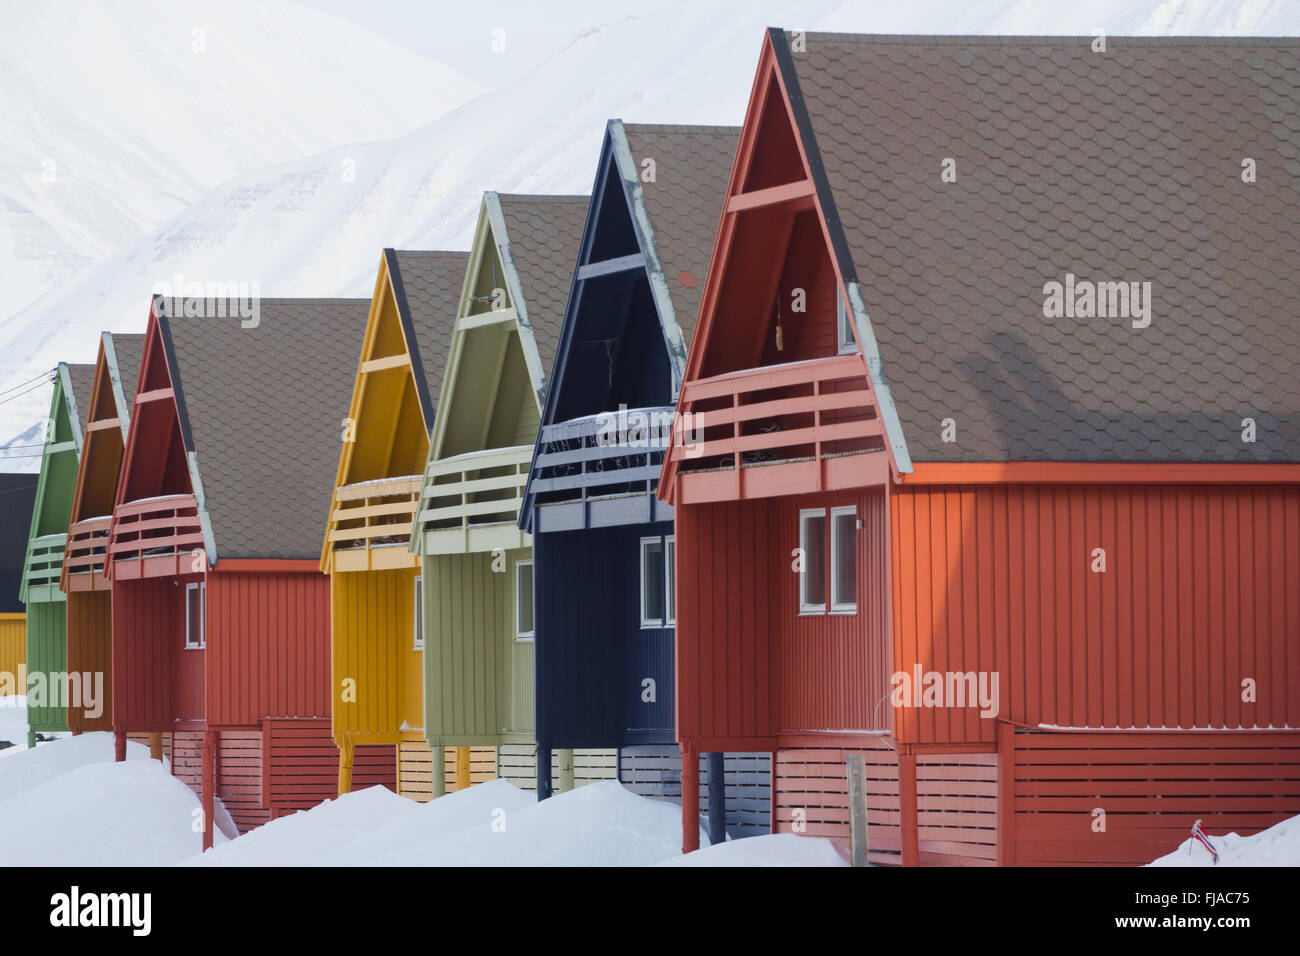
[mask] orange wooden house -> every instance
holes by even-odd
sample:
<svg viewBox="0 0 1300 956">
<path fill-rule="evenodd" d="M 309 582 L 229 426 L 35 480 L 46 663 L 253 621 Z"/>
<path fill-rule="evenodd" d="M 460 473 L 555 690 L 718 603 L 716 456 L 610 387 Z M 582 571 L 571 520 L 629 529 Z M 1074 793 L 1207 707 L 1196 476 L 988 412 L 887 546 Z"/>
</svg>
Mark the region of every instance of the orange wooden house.
<svg viewBox="0 0 1300 956">
<path fill-rule="evenodd" d="M 675 508 L 677 563 L 677 735 L 682 752 L 773 750 L 773 829 L 847 840 L 846 754 L 864 754 L 871 859 L 909 864 L 1127 864 L 1148 861 L 1178 846 L 1198 818 L 1210 832 L 1252 833 L 1300 810 L 1300 416 L 1296 412 L 1300 238 L 1291 160 L 1300 137 L 1300 41 L 1110 38 L 1104 55 L 1086 38 L 873 37 L 770 32 L 765 39 L 679 400 L 680 421 L 658 490 Z M 697 840 L 696 806 L 684 799 L 684 846 Z"/>
<path fill-rule="evenodd" d="M 322 519 L 355 370 L 355 345 L 365 329 L 369 300 L 317 299 L 176 300 L 156 298 L 151 310 L 106 549 L 105 574 L 112 586 L 113 720 L 121 760 L 129 733 L 169 733 L 173 773 L 201 794 L 204 848 L 211 846 L 216 798 L 220 798 L 240 832 L 337 794 L 338 754 L 330 732 L 330 580 L 318 570 L 324 527 Z M 393 784 L 393 762 L 386 760 L 354 768 L 354 785 Z"/>
<path fill-rule="evenodd" d="M 103 705 L 93 717 L 83 708 L 68 708 L 67 719 L 71 732 L 112 731 L 112 623 L 111 582 L 104 576 L 104 558 L 144 341 L 144 335 L 103 332 L 97 357 L 82 450 L 75 483 L 60 585 L 67 597 L 67 670 L 71 673 L 103 675 Z"/>
</svg>

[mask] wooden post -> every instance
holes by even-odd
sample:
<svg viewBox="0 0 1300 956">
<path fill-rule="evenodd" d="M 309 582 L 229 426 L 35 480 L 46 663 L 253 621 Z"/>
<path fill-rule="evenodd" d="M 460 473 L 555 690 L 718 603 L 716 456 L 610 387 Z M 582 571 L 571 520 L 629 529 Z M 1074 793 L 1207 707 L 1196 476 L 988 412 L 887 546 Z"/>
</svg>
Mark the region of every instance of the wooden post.
<svg viewBox="0 0 1300 956">
<path fill-rule="evenodd" d="M 339 740 L 338 744 L 339 752 L 338 795 L 341 796 L 351 791 L 355 749 L 352 739 L 345 737 Z"/>
<path fill-rule="evenodd" d="M 471 781 L 471 771 L 470 746 L 457 746 L 455 750 L 455 788 L 458 792 L 469 788 Z"/>
<path fill-rule="evenodd" d="M 717 845 L 726 841 L 725 821 L 726 817 L 726 796 L 724 754 L 720 752 L 711 752 L 707 754 L 709 834 L 710 845 Z"/>
<path fill-rule="evenodd" d="M 536 777 L 537 795 L 539 801 L 550 798 L 553 793 L 551 777 L 552 771 L 552 752 L 550 746 L 539 743 L 536 755 Z"/>
<path fill-rule="evenodd" d="M 999 866 L 1015 866 L 1014 819 L 1014 778 L 1015 774 L 1014 743 L 1015 728 L 1010 722 L 999 722 L 997 733 L 998 758 L 997 763 L 997 845 L 996 861 Z"/>
<path fill-rule="evenodd" d="M 851 865 L 855 867 L 864 867 L 868 865 L 868 823 L 867 812 L 864 755 L 860 752 L 849 752 L 846 757 L 847 791 L 848 795 L 850 830 Z"/>
<path fill-rule="evenodd" d="M 568 792 L 574 789 L 575 783 L 573 749 L 563 748 L 556 751 L 559 765 L 559 786 L 561 792 Z"/>
<path fill-rule="evenodd" d="M 909 745 L 900 745 L 898 756 L 900 802 L 900 829 L 902 866 L 915 866 L 919 864 L 919 847 L 916 763 L 916 756 Z"/>
<path fill-rule="evenodd" d="M 35 748 L 36 744 L 36 733 L 29 723 L 27 735 L 27 747 L 29 750 Z"/>
<path fill-rule="evenodd" d="M 163 759 L 163 751 L 162 736 L 161 732 L 152 732 L 149 737 L 150 758 L 161 762 Z"/>
<path fill-rule="evenodd" d="M 683 830 L 682 853 L 689 853 L 699 849 L 699 767 L 698 752 L 683 745 L 681 749 L 682 765 L 681 779 L 682 797 L 682 820 Z"/>
<path fill-rule="evenodd" d="M 430 745 L 431 755 L 431 798 L 435 799 L 445 795 L 446 791 L 446 747 L 439 742 Z"/>
<path fill-rule="evenodd" d="M 213 825 L 215 792 L 216 732 L 212 730 L 205 730 L 201 750 L 201 807 L 203 819 L 202 849 L 205 851 L 213 847 Z"/>
<path fill-rule="evenodd" d="M 115 762 L 121 762 L 125 761 L 126 757 L 127 735 L 125 731 L 115 731 L 114 736 L 114 758 Z"/>
</svg>

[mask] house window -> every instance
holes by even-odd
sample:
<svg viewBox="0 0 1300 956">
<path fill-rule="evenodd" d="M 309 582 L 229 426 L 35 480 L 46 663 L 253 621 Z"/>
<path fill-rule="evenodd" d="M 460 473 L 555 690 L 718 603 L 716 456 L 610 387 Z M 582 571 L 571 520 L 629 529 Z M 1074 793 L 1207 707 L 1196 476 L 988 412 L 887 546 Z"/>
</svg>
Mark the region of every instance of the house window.
<svg viewBox="0 0 1300 956">
<path fill-rule="evenodd" d="M 800 598 L 800 613 L 824 613 L 826 609 L 826 509 L 800 510 L 799 548 L 803 558 L 799 576 Z"/>
<path fill-rule="evenodd" d="M 202 582 L 185 584 L 185 649 L 205 649 L 205 601 L 206 585 Z"/>
<path fill-rule="evenodd" d="M 663 627 L 667 613 L 666 582 L 664 562 L 664 539 L 660 536 L 640 538 L 640 588 L 641 626 L 644 628 Z"/>
<path fill-rule="evenodd" d="M 533 600 L 533 561 L 518 561 L 515 566 L 515 602 L 516 640 L 530 642 L 534 639 Z"/>
<path fill-rule="evenodd" d="M 804 509 L 800 511 L 799 544 L 802 556 L 802 567 L 799 578 L 799 613 L 804 614 L 824 614 L 829 609 L 831 613 L 850 614 L 857 612 L 857 577 L 856 554 L 857 515 L 855 506 L 842 506 L 829 509 Z"/>
<path fill-rule="evenodd" d="M 851 314 L 847 307 L 843 296 L 836 294 L 837 308 L 837 336 L 838 350 L 840 354 L 857 352 L 857 346 L 852 326 Z"/>
<path fill-rule="evenodd" d="M 857 611 L 856 588 L 857 579 L 856 556 L 856 538 L 857 518 L 855 506 L 831 508 L 831 611 L 838 613 L 853 613 Z"/>
<path fill-rule="evenodd" d="M 665 574 L 666 580 L 665 603 L 666 608 L 665 619 L 665 625 L 675 626 L 675 536 L 665 536 Z"/>
<path fill-rule="evenodd" d="M 413 650 L 422 651 L 424 647 L 423 620 L 422 577 L 417 575 L 414 579 L 414 586 L 413 595 L 414 599 L 413 622 Z"/>
</svg>

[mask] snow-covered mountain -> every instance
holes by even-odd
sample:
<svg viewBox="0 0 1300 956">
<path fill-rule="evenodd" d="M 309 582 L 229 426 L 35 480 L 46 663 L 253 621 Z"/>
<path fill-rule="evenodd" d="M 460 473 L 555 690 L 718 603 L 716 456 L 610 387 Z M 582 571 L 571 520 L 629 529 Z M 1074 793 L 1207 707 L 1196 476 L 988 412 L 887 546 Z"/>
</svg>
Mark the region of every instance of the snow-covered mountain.
<svg viewBox="0 0 1300 956">
<path fill-rule="evenodd" d="M 396 51 L 387 41 L 292 4 L 171 2 L 162 8 L 143 2 L 99 7 L 90 32 L 65 41 L 55 13 L 33 12 L 19 24 L 61 63 L 56 80 L 11 35 L 0 40 L 0 77 L 20 74 L 22 96 L 0 99 L 0 133 L 21 147 L 0 157 L 0 216 L 0 331 L 0 442 L 31 443 L 48 403 L 48 391 L 6 402 L 4 391 L 62 360 L 92 361 L 99 329 L 140 329 L 153 287 L 176 280 L 257 282 L 263 295 L 368 295 L 381 247 L 466 248 L 482 190 L 564 192 L 589 190 L 605 119 L 614 116 L 637 122 L 740 123 L 765 25 L 866 32 L 1092 34 L 1296 34 L 1300 12 L 1289 0 L 1093 0 L 1051 8 L 1038 0 L 917 0 L 910 4 L 793 0 L 722 4 L 677 0 L 609 5 L 603 19 L 574 27 L 572 39 L 524 76 L 471 100 L 472 84 L 444 66 Z M 66 155 L 76 201 L 42 191 L 40 158 Z M 207 53 L 191 54 L 191 30 L 207 23 Z M 14 312 L 14 287 L 44 294 Z M 27 257 L 5 246 L 25 227 Z M 120 62 L 138 45 L 133 65 Z"/>
</svg>

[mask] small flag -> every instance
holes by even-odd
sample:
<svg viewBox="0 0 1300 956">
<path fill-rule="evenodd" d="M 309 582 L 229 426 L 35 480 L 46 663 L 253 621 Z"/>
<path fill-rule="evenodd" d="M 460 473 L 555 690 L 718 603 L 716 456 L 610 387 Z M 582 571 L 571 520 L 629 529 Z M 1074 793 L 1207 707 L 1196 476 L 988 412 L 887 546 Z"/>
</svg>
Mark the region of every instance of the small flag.
<svg viewBox="0 0 1300 956">
<path fill-rule="evenodd" d="M 1219 854 L 1209 839 L 1202 827 L 1202 821 L 1199 819 L 1194 822 L 1191 833 L 1193 839 L 1203 845 L 1207 851 L 1211 854 L 1213 864 L 1217 864 L 1219 858 Z"/>
</svg>

